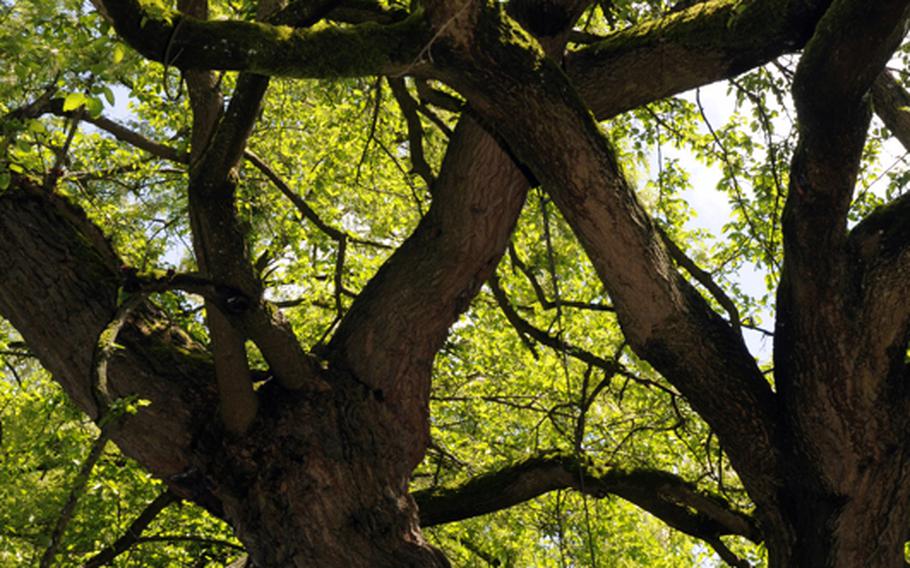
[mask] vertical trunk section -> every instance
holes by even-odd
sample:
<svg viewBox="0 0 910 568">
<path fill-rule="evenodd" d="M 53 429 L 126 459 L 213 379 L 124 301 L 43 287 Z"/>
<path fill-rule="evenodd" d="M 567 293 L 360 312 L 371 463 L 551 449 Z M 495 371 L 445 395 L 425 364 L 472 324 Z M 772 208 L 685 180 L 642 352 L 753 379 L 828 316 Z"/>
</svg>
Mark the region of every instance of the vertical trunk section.
<svg viewBox="0 0 910 568">
<path fill-rule="evenodd" d="M 838 495 L 803 486 L 795 489 L 790 497 L 791 508 L 788 512 L 789 527 L 773 527 L 768 543 L 771 568 L 905 568 L 904 549 L 908 531 L 908 510 L 907 503 L 908 469 L 903 454 L 886 463 L 870 467 L 864 474 L 850 495 Z"/>
<path fill-rule="evenodd" d="M 418 567 L 437 568 L 450 566 L 443 555 L 422 539 L 415 505 L 407 491 L 407 476 L 402 474 L 399 464 L 408 449 L 395 427 L 388 405 L 350 378 L 334 376 L 332 382 L 345 387 L 323 394 L 290 393 L 269 383 L 260 390 L 261 415 L 247 436 L 229 445 L 213 436 L 198 465 L 207 479 L 217 480 L 213 492 L 223 501 L 225 512 L 258 567 Z"/>
</svg>

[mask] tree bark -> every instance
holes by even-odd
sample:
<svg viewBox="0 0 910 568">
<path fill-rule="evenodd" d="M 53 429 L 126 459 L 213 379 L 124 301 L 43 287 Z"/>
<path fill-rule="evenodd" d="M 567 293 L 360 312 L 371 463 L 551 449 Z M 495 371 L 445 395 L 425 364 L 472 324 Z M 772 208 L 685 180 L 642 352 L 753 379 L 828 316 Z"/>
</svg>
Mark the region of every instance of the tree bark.
<svg viewBox="0 0 910 568">
<path fill-rule="evenodd" d="M 845 220 L 869 115 L 862 98 L 901 36 L 907 2 L 863 2 L 715 1 L 674 13 L 656 26 L 633 27 L 563 60 L 554 49 L 544 54 L 508 17 L 484 3 L 425 1 L 426 11 L 389 26 L 278 33 L 269 26 L 185 19 L 145 21 L 138 2 L 106 2 L 119 31 L 151 59 L 164 59 L 167 44 L 182 60 L 167 63 L 300 76 L 388 73 L 442 77 L 461 90 L 473 105 L 453 134 L 428 215 L 364 289 L 315 366 L 264 301 L 236 233 L 225 233 L 236 272 L 212 257 L 201 265 L 258 302 L 249 313 L 231 316 L 212 298 L 208 303 L 234 352 L 242 354 L 244 336 L 256 340 L 279 379 L 253 391 L 244 362 L 227 365 L 242 381 L 241 413 L 227 432 L 216 418 L 221 363 L 148 306 L 132 315 L 117 340 L 124 346 L 110 360 L 110 391 L 114 397 L 137 396 L 152 403 L 112 429 L 112 440 L 183 496 L 228 519 L 259 566 L 447 566 L 447 561 L 422 538 L 407 481 L 428 443 L 428 401 L 432 361 L 451 327 L 498 263 L 522 206 L 529 181 L 516 159 L 543 182 L 581 242 L 609 293 L 629 344 L 677 387 L 717 433 L 757 507 L 758 526 L 737 529 L 765 542 L 774 567 L 901 567 L 910 516 L 908 373 L 905 358 L 910 320 L 906 302 L 908 271 L 907 199 L 900 199 L 848 232 Z M 826 12 L 800 66 L 795 89 L 801 132 L 784 222 L 786 255 L 775 338 L 775 390 L 770 387 L 738 334 L 677 271 L 654 223 L 638 202 L 596 120 L 668 94 L 733 74 L 802 44 Z M 117 255 L 84 213 L 20 176 L 0 198 L 0 309 L 80 407 L 97 418 L 100 412 L 92 393 L 92 352 L 115 311 L 122 282 Z M 647 477 L 651 492 L 602 479 L 602 490 L 621 491 L 701 535 L 696 493 L 679 480 L 656 479 L 664 493 L 654 500 L 655 478 Z M 488 498 L 491 508 L 574 483 L 576 471 L 562 462 L 544 461 L 509 470 L 508 480 L 534 481 Z M 228 184 L 254 116 L 241 116 L 226 131 L 206 173 Z M 221 189 L 221 210 L 194 220 L 197 233 L 212 237 L 233 222 L 228 185 L 202 191 L 192 205 L 204 211 Z M 512 13 L 549 38 L 552 20 L 527 15 L 535 2 L 512 2 Z M 709 536 L 726 534 L 713 503 Z M 349 57 L 365 46 L 382 48 L 371 58 Z M 550 10 L 585 2 L 540 0 Z M 47 291 L 46 299 L 34 302 L 35 289 Z M 844 46 L 851 57 L 833 57 Z"/>
</svg>

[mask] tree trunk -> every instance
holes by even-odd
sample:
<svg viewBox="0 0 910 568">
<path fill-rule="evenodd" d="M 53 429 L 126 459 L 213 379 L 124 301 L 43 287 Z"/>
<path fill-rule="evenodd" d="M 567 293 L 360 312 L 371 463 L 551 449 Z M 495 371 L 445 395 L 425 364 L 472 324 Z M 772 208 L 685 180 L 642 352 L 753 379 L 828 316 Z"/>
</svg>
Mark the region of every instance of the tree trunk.
<svg viewBox="0 0 910 568">
<path fill-rule="evenodd" d="M 789 500 L 790 508 L 786 513 L 789 526 L 769 527 L 768 545 L 770 566 L 774 568 L 804 567 L 847 568 L 896 568 L 905 566 L 904 549 L 908 530 L 907 483 L 910 470 L 902 456 L 895 456 L 887 463 L 869 466 L 847 496 L 821 491 L 805 479 L 796 478 Z"/>
<path fill-rule="evenodd" d="M 408 481 L 414 464 L 415 442 L 425 436 L 407 436 L 401 421 L 378 390 L 368 388 L 348 374 L 326 370 L 320 371 L 333 388 L 327 392 L 287 391 L 272 380 L 257 390 L 262 407 L 247 436 L 231 436 L 220 423 L 210 354 L 149 307 L 135 312 L 117 338 L 119 348 L 110 361 L 111 394 L 115 397 L 136 396 L 150 402 L 135 415 L 126 417 L 110 434 L 120 448 L 166 482 L 177 495 L 196 502 L 230 523 L 258 566 L 447 567 L 444 556 L 427 544 L 420 533 L 416 507 L 408 492 Z M 20 178 L 17 187 L 0 196 L 0 311 L 8 318 L 75 402 L 90 415 L 97 415 L 90 382 L 93 347 L 116 309 L 118 284 L 117 259 L 106 240 L 79 209 Z"/>
<path fill-rule="evenodd" d="M 430 567 L 449 566 L 443 555 L 428 545 L 420 533 L 416 508 L 408 492 L 409 471 L 402 467 L 406 448 L 389 424 L 393 424 L 382 401 L 372 391 L 352 383 L 324 395 L 289 395 L 287 391 L 268 385 L 259 390 L 264 419 L 257 421 L 248 435 L 232 444 L 210 437 L 213 447 L 201 453 L 206 461 L 198 464 L 213 482 L 212 490 L 224 506 L 226 516 L 259 567 L 349 566 L 354 567 Z M 331 377 L 335 385 L 343 385 L 347 378 Z"/>
</svg>

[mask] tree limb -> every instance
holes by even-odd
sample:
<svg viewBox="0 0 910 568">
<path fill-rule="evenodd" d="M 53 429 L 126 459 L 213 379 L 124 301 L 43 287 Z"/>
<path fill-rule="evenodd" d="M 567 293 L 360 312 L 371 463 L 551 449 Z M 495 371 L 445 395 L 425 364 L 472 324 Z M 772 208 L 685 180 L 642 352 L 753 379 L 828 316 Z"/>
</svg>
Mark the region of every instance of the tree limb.
<svg viewBox="0 0 910 568">
<path fill-rule="evenodd" d="M 428 440 L 427 415 L 432 360 L 453 324 L 479 290 L 483 282 L 492 275 L 505 249 L 524 202 L 529 184 L 527 177 L 495 138 L 466 113 L 461 118 L 449 142 L 439 175 L 433 186 L 433 202 L 413 233 L 372 278 L 340 324 L 329 345 L 328 354 L 333 365 L 353 374 L 365 383 L 381 390 L 400 415 L 408 436 L 419 435 L 408 463 L 402 465 L 409 473 L 421 459 Z M 554 39 L 548 48 L 560 53 L 564 44 Z"/>
<path fill-rule="evenodd" d="M 211 21 L 163 10 L 159 13 L 150 13 L 139 0 L 104 0 L 103 4 L 117 31 L 128 43 L 146 58 L 183 69 L 213 69 L 246 71 L 258 74 L 303 77 L 330 77 L 377 75 L 399 75 L 416 70 L 421 66 L 420 55 L 430 37 L 426 27 L 419 15 L 388 25 L 381 25 L 370 22 L 350 27 L 330 27 L 317 30 L 295 29 L 262 23 L 216 20 Z"/>
<path fill-rule="evenodd" d="M 173 503 L 178 502 L 179 498 L 169 490 L 165 490 L 149 503 L 130 525 L 122 536 L 90 558 L 83 564 L 83 568 L 98 568 L 111 563 L 116 557 L 130 549 L 138 540 L 144 531 L 166 507 Z"/>
<path fill-rule="evenodd" d="M 775 484 L 778 455 L 773 442 L 777 426 L 775 397 L 741 338 L 675 270 L 654 224 L 637 200 L 601 130 L 560 69 L 538 51 L 499 36 L 497 30 L 514 26 L 497 22 L 501 15 L 491 10 L 476 15 L 473 29 L 459 29 L 459 37 L 438 42 L 433 61 L 447 76 L 447 80 L 469 99 L 475 109 L 509 142 L 511 148 L 548 190 L 585 250 L 610 295 L 629 345 L 667 378 L 722 437 L 733 462 L 753 496 L 760 502 L 777 503 L 778 493 Z M 459 48 L 464 34 L 483 46 L 471 52 Z"/>
<path fill-rule="evenodd" d="M 794 77 L 793 90 L 800 135 L 790 170 L 790 186 L 783 214 L 784 264 L 778 293 L 774 349 L 775 378 L 781 401 L 797 433 L 791 437 L 797 446 L 811 438 L 811 453 L 820 460 L 813 466 L 825 472 L 825 491 L 849 491 L 853 478 L 868 467 L 868 444 L 899 443 L 905 424 L 893 424 L 885 417 L 898 415 L 879 411 L 879 405 L 894 403 L 890 379 L 895 364 L 903 364 L 906 341 L 906 310 L 893 307 L 906 305 L 894 299 L 893 292 L 907 293 L 906 283 L 881 287 L 884 281 L 873 278 L 876 238 L 857 246 L 868 229 L 906 205 L 896 203 L 890 214 L 876 215 L 851 237 L 847 229 L 847 217 L 859 169 L 871 114 L 866 94 L 903 38 L 910 12 L 910 0 L 889 0 L 872 3 L 856 0 L 836 0 L 825 14 L 804 51 Z M 862 441 L 843 445 L 859 428 L 863 429 Z M 862 416 L 872 415 L 884 417 L 871 426 Z M 875 298 L 872 291 L 887 292 Z"/>
<path fill-rule="evenodd" d="M 102 330 L 109 324 L 116 309 L 117 291 L 121 284 L 120 262 L 107 240 L 82 211 L 59 196 L 44 193 L 34 181 L 16 175 L 0 199 L 0 280 L 0 312 L 18 331 L 42 363 L 78 407 L 93 417 L 98 411 L 92 392 L 92 354 Z M 217 402 L 211 387 L 213 373 L 210 355 L 183 332 L 165 323 L 150 306 L 136 311 L 117 336 L 122 347 L 111 356 L 108 372 L 111 397 L 134 396 L 151 402 L 109 434 L 128 456 L 138 460 L 156 476 L 173 479 L 172 488 L 217 514 L 221 506 L 208 489 L 183 474 L 188 470 L 193 446 L 192 433 L 198 431 L 198 423 L 212 423 Z M 34 290 L 54 290 L 40 302 L 34 302 Z"/>
<path fill-rule="evenodd" d="M 890 72 L 884 70 L 876 77 L 871 89 L 874 111 L 884 123 L 894 136 L 899 140 L 906 150 L 910 152 L 910 95 L 893 76 Z"/>
<path fill-rule="evenodd" d="M 710 541 L 722 535 L 736 534 L 759 543 L 763 538 L 752 518 L 731 508 L 724 499 L 699 490 L 676 475 L 654 470 L 639 470 L 625 471 L 617 469 L 600 470 L 580 463 L 577 457 L 556 454 L 533 457 L 500 470 L 476 477 L 458 487 L 420 490 L 412 494 L 418 505 L 422 527 L 436 526 L 502 510 L 558 489 L 574 489 L 586 495 L 598 498 L 615 495 L 631 502 L 659 518 L 670 526 L 692 536 Z"/>
<path fill-rule="evenodd" d="M 39 568 L 49 568 L 52 564 L 56 555 L 66 529 L 73 516 L 77 502 L 82 496 L 88 483 L 92 470 L 102 455 L 109 439 L 109 431 L 103 427 L 91 447 L 88 455 L 82 464 L 78 473 L 72 484 L 66 501 L 58 516 L 52 532 L 49 543 L 39 563 Z"/>
<path fill-rule="evenodd" d="M 739 74 L 746 70 L 763 64 L 784 53 L 798 50 L 808 39 L 831 0 L 716 0 L 699 4 L 656 20 L 650 20 L 611 34 L 602 40 L 569 54 L 566 59 L 566 70 L 573 83 L 598 119 L 602 120 L 654 100 Z"/>
<path fill-rule="evenodd" d="M 507 243 L 522 206 L 528 185 L 525 177 L 500 148 L 497 142 L 468 116 L 462 116 L 450 142 L 435 188 L 432 205 L 413 233 L 395 252 L 370 281 L 352 305 L 329 344 L 329 359 L 338 367 L 352 373 L 363 382 L 381 390 L 385 396 L 402 414 L 410 436 L 418 432 L 425 436 L 426 406 L 429 394 L 429 375 L 434 354 L 441 346 L 449 328 L 494 269 Z M 413 465 L 420 460 L 415 452 Z"/>
<path fill-rule="evenodd" d="M 247 129 L 236 111 L 241 108 L 258 112 L 258 105 L 267 85 L 267 80 L 250 80 L 249 76 L 240 77 L 234 91 L 241 96 L 230 103 L 235 108 L 230 121 L 225 118 L 220 82 L 213 72 L 203 69 L 191 69 L 184 73 L 192 115 L 192 122 L 188 201 L 194 253 L 199 270 L 213 279 L 224 282 L 244 291 L 247 297 L 256 297 L 251 274 L 247 275 L 245 244 L 234 215 L 234 192 L 236 181 L 231 171 L 239 160 L 251 127 Z M 205 300 L 205 314 L 213 353 L 221 419 L 227 430 L 235 434 L 244 434 L 256 416 L 259 401 L 253 389 L 244 336 L 210 300 Z M 178 8 L 184 16 L 206 20 L 208 16 L 208 0 L 179 0 Z"/>
</svg>

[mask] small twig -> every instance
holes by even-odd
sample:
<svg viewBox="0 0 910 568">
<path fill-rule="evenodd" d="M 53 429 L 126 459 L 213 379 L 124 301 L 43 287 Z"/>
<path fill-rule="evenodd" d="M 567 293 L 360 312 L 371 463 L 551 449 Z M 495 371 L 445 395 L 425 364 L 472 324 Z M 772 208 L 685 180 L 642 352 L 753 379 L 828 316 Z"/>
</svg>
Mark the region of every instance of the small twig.
<svg viewBox="0 0 910 568">
<path fill-rule="evenodd" d="M 702 104 L 700 96 L 700 90 L 696 89 L 695 101 L 700 114 L 719 151 L 731 180 L 734 193 L 734 198 L 750 230 L 751 235 L 759 244 L 765 253 L 767 262 L 779 272 L 780 268 L 773 252 L 761 237 L 756 225 L 752 219 L 752 215 L 747 204 L 744 192 L 739 184 L 734 164 L 726 147 L 709 120 Z"/>
<path fill-rule="evenodd" d="M 618 373 L 621 367 L 616 360 L 608 360 L 576 346 L 569 344 L 559 337 L 555 337 L 531 324 L 522 318 L 512 306 L 499 283 L 498 277 L 494 275 L 489 279 L 488 283 L 499 306 L 506 318 L 516 330 L 527 335 L 543 345 L 551 348 L 559 354 L 564 354 L 601 369 L 609 373 Z"/>
<path fill-rule="evenodd" d="M 4 365 L 11 374 L 16 382 L 20 389 L 23 388 L 23 382 L 18 372 L 12 364 L 7 361 L 4 361 Z"/>
<path fill-rule="evenodd" d="M 336 259 L 334 278 L 334 295 L 336 312 L 339 319 L 343 318 L 344 310 L 342 299 L 342 295 L 344 290 L 343 278 L 344 274 L 344 267 L 347 239 L 343 236 L 338 242 L 338 251 Z"/>
<path fill-rule="evenodd" d="M 332 226 L 321 218 L 316 211 L 287 184 L 264 160 L 250 150 L 246 150 L 243 155 L 248 160 L 278 188 L 280 192 L 292 202 L 300 214 L 326 235 L 337 242 L 346 239 L 352 243 L 386 249 L 391 249 L 389 245 L 375 241 L 354 236 Z"/>
<path fill-rule="evenodd" d="M 423 147 L 424 131 L 418 113 L 418 103 L 411 97 L 403 78 L 388 78 L 388 82 L 393 95 L 397 102 L 406 122 L 408 134 L 408 143 L 412 166 L 412 170 L 424 180 L 428 188 L 432 188 L 435 182 L 435 177 L 430 166 L 425 157 Z"/>
<path fill-rule="evenodd" d="M 752 565 L 747 561 L 740 558 L 734 553 L 718 537 L 711 539 L 705 539 L 708 543 L 717 553 L 724 562 L 735 568 L 752 568 Z"/>
<path fill-rule="evenodd" d="M 693 278 L 708 290 L 715 299 L 728 313 L 730 325 L 737 334 L 741 334 L 741 326 L 739 310 L 733 301 L 713 279 L 711 275 L 699 267 L 667 234 L 660 226 L 656 228 L 669 253 L 676 263 L 686 269 Z"/>
<path fill-rule="evenodd" d="M 523 273 L 528 280 L 541 307 L 546 310 L 556 309 L 557 304 L 547 298 L 545 291 L 534 273 L 520 257 L 515 248 L 514 243 L 510 243 L 508 251 L 511 263 L 520 271 Z M 600 303 L 561 299 L 560 304 L 562 307 L 603 312 L 615 312 L 614 306 Z"/>
<path fill-rule="evenodd" d="M 382 86 L 381 77 L 376 80 L 374 89 L 375 91 L 375 99 L 369 132 L 361 154 L 361 156 L 356 168 L 355 183 L 359 184 L 362 167 L 366 159 L 369 147 L 371 143 L 375 138 L 377 127 L 381 106 Z"/>
<path fill-rule="evenodd" d="M 55 161 L 53 166 L 46 176 L 44 184 L 45 191 L 49 191 L 53 189 L 57 182 L 62 176 L 66 158 L 84 112 L 85 111 L 81 109 L 72 114 L 71 123 L 64 144 L 56 154 Z"/>
</svg>

